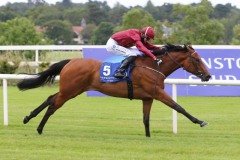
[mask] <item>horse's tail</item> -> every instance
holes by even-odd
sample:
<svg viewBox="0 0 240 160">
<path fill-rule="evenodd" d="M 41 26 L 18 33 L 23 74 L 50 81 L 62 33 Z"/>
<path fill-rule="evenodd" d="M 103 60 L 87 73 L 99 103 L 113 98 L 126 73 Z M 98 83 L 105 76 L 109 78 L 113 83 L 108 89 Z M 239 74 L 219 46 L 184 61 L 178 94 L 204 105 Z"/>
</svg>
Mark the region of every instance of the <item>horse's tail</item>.
<svg viewBox="0 0 240 160">
<path fill-rule="evenodd" d="M 54 80 L 57 75 L 59 75 L 64 66 L 68 63 L 69 63 L 70 59 L 67 59 L 54 64 L 49 67 L 50 68 L 46 70 L 42 72 L 41 72 L 36 75 L 37 77 L 25 79 L 18 83 L 17 85 L 20 90 L 24 90 L 36 88 L 42 86 L 47 83 L 53 83 Z"/>
</svg>

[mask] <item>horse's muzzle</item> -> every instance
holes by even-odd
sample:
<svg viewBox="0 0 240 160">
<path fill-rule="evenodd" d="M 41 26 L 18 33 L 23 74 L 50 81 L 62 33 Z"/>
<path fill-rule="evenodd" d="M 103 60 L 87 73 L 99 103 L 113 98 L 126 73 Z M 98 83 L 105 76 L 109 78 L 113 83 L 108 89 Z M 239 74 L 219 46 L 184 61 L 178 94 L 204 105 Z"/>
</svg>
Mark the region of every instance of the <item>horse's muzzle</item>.
<svg viewBox="0 0 240 160">
<path fill-rule="evenodd" d="M 201 77 L 201 81 L 209 81 L 209 80 L 211 77 L 211 75 L 204 75 L 204 73 Z"/>
</svg>

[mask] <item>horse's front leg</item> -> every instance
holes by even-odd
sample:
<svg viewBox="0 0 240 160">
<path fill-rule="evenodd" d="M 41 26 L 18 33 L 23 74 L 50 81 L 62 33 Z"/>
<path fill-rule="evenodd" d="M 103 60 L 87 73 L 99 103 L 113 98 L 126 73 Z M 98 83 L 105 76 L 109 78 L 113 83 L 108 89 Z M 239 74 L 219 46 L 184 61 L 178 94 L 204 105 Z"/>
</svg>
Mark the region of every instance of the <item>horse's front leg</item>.
<svg viewBox="0 0 240 160">
<path fill-rule="evenodd" d="M 194 117 L 190 114 L 182 107 L 173 100 L 162 88 L 159 93 L 157 98 L 156 99 L 162 102 L 178 112 L 184 115 L 185 116 L 194 123 L 196 123 L 200 125 L 202 127 L 206 126 L 207 124 L 208 126 L 208 123 L 197 119 L 197 118 Z"/>
<path fill-rule="evenodd" d="M 146 137 L 150 137 L 150 130 L 149 128 L 150 124 L 149 126 L 150 113 L 153 100 L 154 99 L 144 99 L 146 100 L 142 100 L 143 104 L 143 122 L 145 127 L 145 131 Z"/>
</svg>

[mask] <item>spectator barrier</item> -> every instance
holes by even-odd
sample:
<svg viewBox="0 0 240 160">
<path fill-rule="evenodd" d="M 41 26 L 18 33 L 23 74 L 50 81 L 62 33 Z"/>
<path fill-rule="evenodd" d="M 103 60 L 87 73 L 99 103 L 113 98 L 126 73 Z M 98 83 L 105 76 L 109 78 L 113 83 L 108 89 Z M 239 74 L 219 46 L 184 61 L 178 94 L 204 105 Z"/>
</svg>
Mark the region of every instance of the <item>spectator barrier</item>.
<svg viewBox="0 0 240 160">
<path fill-rule="evenodd" d="M 220 45 L 222 46 L 217 45 L 211 46 L 206 45 L 200 46 L 195 44 L 194 47 L 199 54 L 212 75 L 212 79 L 208 82 L 202 82 L 192 75 L 183 70 L 179 69 L 171 75 L 165 81 L 166 86 L 165 89 L 169 94 L 172 94 L 174 100 L 177 101 L 177 95 L 180 96 L 240 96 L 240 87 L 233 87 L 240 85 L 240 46 Z M 0 46 L 0 51 L 19 50 L 35 50 L 35 55 L 36 73 L 38 73 L 39 55 L 39 50 L 61 50 L 72 51 L 74 50 L 83 51 L 84 58 L 93 58 L 105 61 L 106 60 L 113 60 L 119 59 L 106 52 L 104 46 L 91 46 L 93 45 L 83 46 L 76 45 L 68 46 L 58 46 L 53 45 L 49 46 Z M 11 74 L 13 75 L 5 74 L 0 74 L 0 77 L 3 81 L 3 105 L 4 121 L 4 125 L 8 125 L 8 114 L 7 79 L 21 79 L 30 77 L 32 76 L 21 75 Z M 173 110 L 173 132 L 177 134 L 177 113 Z M 87 93 L 89 96 L 97 94 L 91 91 Z M 178 86 L 178 94 L 177 91 L 177 84 Z"/>
<path fill-rule="evenodd" d="M 171 84 L 172 86 L 172 96 L 175 101 L 177 101 L 177 85 L 212 85 L 231 86 L 240 86 L 240 80 L 211 80 L 208 82 L 201 82 L 200 80 L 182 79 L 166 79 L 165 82 L 165 84 Z M 10 79 L 21 79 L 34 77 L 34 75 L 29 75 L 11 74 L 0 74 L 0 79 L 4 80 L 3 81 L 3 117 L 4 125 L 8 125 L 8 101 L 7 84 L 7 80 Z M 177 113 L 174 109 L 173 112 L 173 133 L 177 133 Z M 56 80 L 59 80 L 59 76 L 58 77 L 57 75 Z"/>
</svg>

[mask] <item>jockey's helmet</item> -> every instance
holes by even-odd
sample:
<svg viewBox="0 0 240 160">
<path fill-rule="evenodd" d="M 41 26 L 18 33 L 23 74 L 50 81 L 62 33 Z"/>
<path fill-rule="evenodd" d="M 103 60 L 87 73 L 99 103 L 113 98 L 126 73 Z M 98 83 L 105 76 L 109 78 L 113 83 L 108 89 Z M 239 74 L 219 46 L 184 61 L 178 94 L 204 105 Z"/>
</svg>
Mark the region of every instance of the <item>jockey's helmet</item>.
<svg viewBox="0 0 240 160">
<path fill-rule="evenodd" d="M 153 28 L 151 27 L 145 27 L 141 30 L 143 34 L 147 37 L 149 37 L 149 38 L 154 40 L 155 33 L 154 32 Z"/>
</svg>

